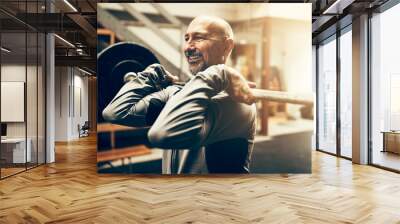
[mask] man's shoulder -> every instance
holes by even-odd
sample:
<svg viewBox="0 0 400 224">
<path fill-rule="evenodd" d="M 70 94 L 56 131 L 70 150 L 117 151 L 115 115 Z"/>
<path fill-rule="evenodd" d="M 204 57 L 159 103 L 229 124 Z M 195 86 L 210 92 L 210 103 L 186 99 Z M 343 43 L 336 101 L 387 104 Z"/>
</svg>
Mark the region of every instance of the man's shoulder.
<svg viewBox="0 0 400 224">
<path fill-rule="evenodd" d="M 236 101 L 232 98 L 225 92 L 221 92 L 215 96 L 211 99 L 212 105 L 210 106 L 214 105 L 218 107 L 225 107 L 223 111 L 230 111 L 234 113 L 240 111 L 247 111 L 247 113 L 252 113 L 254 117 L 256 113 L 256 105 L 254 104 L 250 105 Z"/>
</svg>

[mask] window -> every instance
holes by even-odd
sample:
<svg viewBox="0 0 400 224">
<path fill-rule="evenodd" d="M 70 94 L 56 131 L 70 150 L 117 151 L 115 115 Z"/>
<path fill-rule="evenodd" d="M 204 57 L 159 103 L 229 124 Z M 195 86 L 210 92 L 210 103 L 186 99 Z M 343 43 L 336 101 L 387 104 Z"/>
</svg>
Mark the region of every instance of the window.
<svg viewBox="0 0 400 224">
<path fill-rule="evenodd" d="M 344 30 L 342 35 L 340 37 L 340 123 L 340 154 L 345 157 L 352 158 L 352 38 L 351 25 L 348 28 Z"/>
<path fill-rule="evenodd" d="M 320 45 L 318 49 L 318 92 L 318 119 L 317 123 L 318 127 L 318 149 L 324 151 L 332 153 L 336 153 L 336 43 L 335 36 L 333 36 L 324 43 Z"/>
<path fill-rule="evenodd" d="M 4 178 L 11 175 L 18 173 L 45 163 L 45 67 L 44 69 L 46 55 L 45 48 L 45 34 L 3 12 L 0 12 L 0 17 L 11 22 L 0 23 L 0 40 L 1 52 L 0 63 L 1 99 L 0 110 L 2 115 L 1 120 L 1 124 L 2 128 L 1 132 L 2 138 L 0 146 L 0 178 Z M 29 15 L 28 13 L 37 13 L 41 12 L 44 1 L 27 2 L 25 1 L 8 1 L 0 6 L 7 6 L 17 11 L 19 16 Z"/>
<path fill-rule="evenodd" d="M 399 103 L 400 87 L 400 64 L 398 61 L 398 52 L 400 52 L 400 33 L 397 28 L 400 20 L 400 6 L 399 4 L 379 14 L 375 14 L 371 19 L 372 36 L 371 51 L 372 66 L 371 79 L 371 97 L 370 101 L 371 107 L 371 130 L 372 150 L 371 159 L 373 164 L 397 170 L 400 170 L 400 107 Z"/>
</svg>

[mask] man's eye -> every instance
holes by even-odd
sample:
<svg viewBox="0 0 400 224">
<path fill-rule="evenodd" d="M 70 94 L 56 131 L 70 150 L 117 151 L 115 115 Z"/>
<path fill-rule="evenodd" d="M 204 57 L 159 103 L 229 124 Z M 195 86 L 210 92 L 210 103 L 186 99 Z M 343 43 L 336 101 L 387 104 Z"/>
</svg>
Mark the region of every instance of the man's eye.
<svg viewBox="0 0 400 224">
<path fill-rule="evenodd" d="M 197 37 L 193 38 L 193 40 L 199 42 L 197 41 L 201 41 L 205 40 L 205 37 Z"/>
<path fill-rule="evenodd" d="M 206 39 L 204 36 L 195 36 L 191 38 L 187 37 L 184 37 L 184 41 L 187 42 L 192 41 L 197 42 L 202 41 Z"/>
</svg>

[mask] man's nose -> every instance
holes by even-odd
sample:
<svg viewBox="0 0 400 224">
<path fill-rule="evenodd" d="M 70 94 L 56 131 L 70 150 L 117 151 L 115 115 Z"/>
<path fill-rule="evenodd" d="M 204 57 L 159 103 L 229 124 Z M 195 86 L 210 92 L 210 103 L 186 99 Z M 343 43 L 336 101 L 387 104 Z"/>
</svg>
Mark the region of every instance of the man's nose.
<svg viewBox="0 0 400 224">
<path fill-rule="evenodd" d="M 194 51 L 196 50 L 194 45 L 190 42 L 186 42 L 183 51 L 184 49 L 184 53 Z"/>
</svg>

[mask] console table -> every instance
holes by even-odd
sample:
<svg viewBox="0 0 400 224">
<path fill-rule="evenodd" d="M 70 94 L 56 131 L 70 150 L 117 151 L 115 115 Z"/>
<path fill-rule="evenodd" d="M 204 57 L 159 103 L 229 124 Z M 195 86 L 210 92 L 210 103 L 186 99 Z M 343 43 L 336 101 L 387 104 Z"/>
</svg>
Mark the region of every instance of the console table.
<svg viewBox="0 0 400 224">
<path fill-rule="evenodd" d="M 3 159 L 8 163 L 12 163 L 16 164 L 20 163 L 31 162 L 31 146 L 32 142 L 30 138 L 27 138 L 27 146 L 25 151 L 25 138 L 7 138 L 5 139 L 1 139 L 1 159 Z"/>
<path fill-rule="evenodd" d="M 390 152 L 398 154 L 400 154 L 400 131 L 384 131 L 380 132 L 383 134 L 383 148 L 382 152 Z"/>
</svg>

